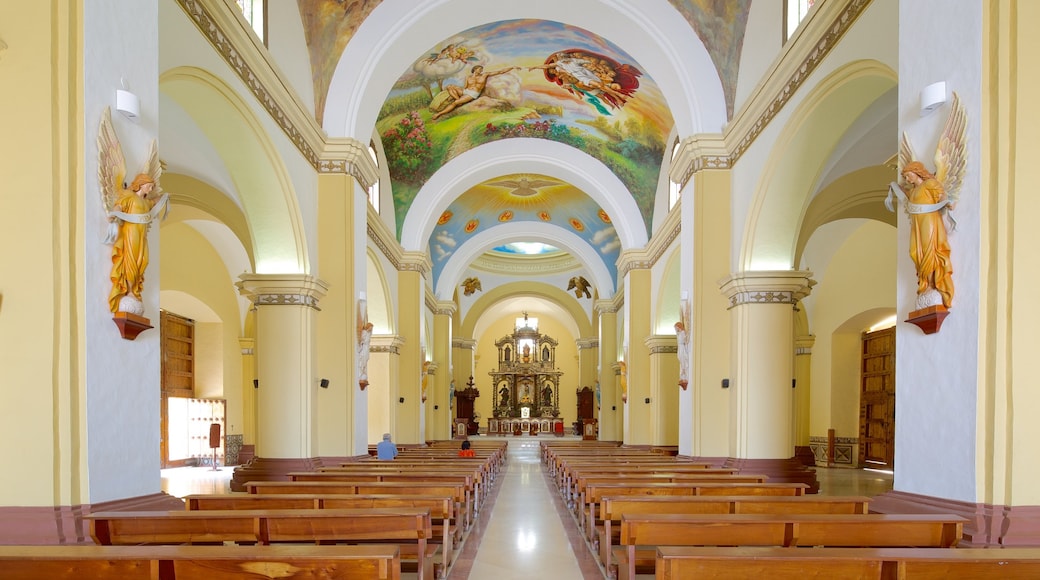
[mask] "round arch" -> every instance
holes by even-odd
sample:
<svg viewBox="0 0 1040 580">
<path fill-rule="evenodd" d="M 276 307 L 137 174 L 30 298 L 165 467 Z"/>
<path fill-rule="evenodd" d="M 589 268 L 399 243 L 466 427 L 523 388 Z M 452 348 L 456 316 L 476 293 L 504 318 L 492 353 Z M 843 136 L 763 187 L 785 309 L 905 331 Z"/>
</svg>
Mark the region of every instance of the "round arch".
<svg viewBox="0 0 1040 580">
<path fill-rule="evenodd" d="M 577 327 L 579 337 L 593 336 L 595 331 L 587 314 L 578 302 L 563 290 L 547 284 L 538 282 L 524 282 L 503 285 L 483 294 L 469 309 L 460 326 L 461 336 L 473 336 L 477 323 L 483 315 L 500 302 L 509 298 L 523 296 L 543 299 L 558 306 L 570 314 Z"/>
<path fill-rule="evenodd" d="M 250 233 L 256 273 L 310 273 L 304 230 L 295 192 L 282 158 L 262 125 L 244 100 L 221 79 L 205 70 L 194 67 L 178 67 L 162 73 L 159 80 L 160 91 L 172 99 L 191 116 L 223 161 L 239 190 Z"/>
<path fill-rule="evenodd" d="M 373 325 L 374 334 L 393 334 L 396 329 L 396 324 L 393 316 L 395 311 L 392 301 L 390 287 L 378 256 L 373 248 L 368 246 L 366 254 L 366 264 L 367 279 L 366 284 L 368 319 Z"/>
<path fill-rule="evenodd" d="M 801 224 L 808 203 L 830 155 L 848 129 L 871 104 L 898 83 L 895 72 L 885 64 L 872 60 L 860 60 L 848 64 L 823 79 L 798 107 L 778 138 L 758 182 L 753 203 L 744 230 L 739 263 L 742 270 L 786 270 L 793 267 Z"/>
<path fill-rule="evenodd" d="M 517 138 L 492 142 L 463 153 L 446 164 L 431 177 L 417 194 L 404 221 L 401 236 L 401 244 L 407 251 L 425 251 L 437 219 L 459 194 L 487 180 L 514 173 L 538 173 L 566 181 L 591 197 L 609 214 L 623 249 L 644 247 L 649 240 L 638 206 L 626 187 L 607 167 L 592 157 L 572 147 L 546 140 Z"/>
<path fill-rule="evenodd" d="M 598 253 L 582 239 L 576 235 L 556 225 L 532 222 L 521 222 L 497 225 L 475 235 L 456 250 L 440 272 L 434 293 L 442 300 L 450 300 L 469 265 L 479 256 L 492 248 L 512 240 L 519 239 L 546 243 L 567 251 L 589 270 L 594 286 L 599 290 L 601 295 L 613 294 L 615 289 L 613 278 Z"/>
<path fill-rule="evenodd" d="M 529 0 L 512 3 L 488 2 L 480 0 L 406 0 L 377 6 L 358 29 L 340 59 L 329 86 L 329 95 L 340 95 L 338 99 L 328 99 L 322 126 L 331 137 L 369 135 L 386 95 L 401 73 L 410 67 L 418 55 L 457 32 L 492 22 L 515 19 L 541 19 L 565 23 L 585 29 L 613 42 L 636 60 L 641 69 L 658 83 L 671 109 L 679 133 L 683 135 L 721 132 L 727 121 L 726 106 L 720 79 L 706 48 L 679 12 L 666 0 L 643 0 L 638 8 L 620 2 L 593 0 Z"/>
</svg>

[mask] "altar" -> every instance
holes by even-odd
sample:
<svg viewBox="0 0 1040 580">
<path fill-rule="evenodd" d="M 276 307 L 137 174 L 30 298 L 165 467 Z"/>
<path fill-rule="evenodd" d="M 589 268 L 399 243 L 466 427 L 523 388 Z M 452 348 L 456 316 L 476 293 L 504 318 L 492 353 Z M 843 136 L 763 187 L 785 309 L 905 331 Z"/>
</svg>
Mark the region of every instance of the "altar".
<svg viewBox="0 0 1040 580">
<path fill-rule="evenodd" d="M 564 430 L 563 419 L 559 418 L 493 418 L 488 420 L 487 435 L 514 435 L 518 430 L 521 435 L 548 435 L 562 434 Z"/>
<path fill-rule="evenodd" d="M 522 433 L 543 431 L 554 432 L 555 421 L 559 416 L 559 397 L 562 372 L 555 365 L 557 341 L 537 330 L 537 319 L 529 318 L 525 312 L 522 319 L 518 319 L 513 333 L 505 336 L 495 342 L 498 352 L 497 366 L 489 372 L 494 389 L 493 415 L 496 420 L 496 428 L 492 429 L 489 422 L 488 433 L 516 433 L 518 424 Z M 519 423 L 510 422 L 504 423 L 508 419 L 520 419 Z"/>
</svg>

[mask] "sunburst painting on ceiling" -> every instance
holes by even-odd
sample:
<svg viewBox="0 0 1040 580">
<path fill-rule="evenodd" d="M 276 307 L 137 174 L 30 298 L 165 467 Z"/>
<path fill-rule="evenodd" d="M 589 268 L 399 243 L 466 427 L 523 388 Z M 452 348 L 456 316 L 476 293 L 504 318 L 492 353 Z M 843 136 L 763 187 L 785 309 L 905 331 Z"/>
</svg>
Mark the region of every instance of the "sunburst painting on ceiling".
<svg viewBox="0 0 1040 580">
<path fill-rule="evenodd" d="M 515 174 L 488 180 L 471 188 L 454 200 L 447 210 L 443 212 L 432 233 L 429 246 L 435 286 L 444 267 L 458 248 L 475 235 L 499 224 L 515 222 L 548 222 L 583 240 L 599 254 L 612 277 L 616 280 L 616 263 L 620 254 L 621 246 L 617 233 L 608 215 L 593 199 L 573 185 L 542 175 Z"/>
<path fill-rule="evenodd" d="M 417 192 L 438 168 L 460 154 L 490 141 L 518 137 L 546 139 L 572 146 L 600 161 L 618 177 L 634 198 L 649 232 L 667 136 L 674 123 L 661 91 L 637 61 L 610 42 L 583 29 L 555 22 L 538 20 L 511 20 L 479 26 L 446 39 L 420 56 L 394 86 L 380 112 L 377 125 L 392 182 L 398 233 Z"/>
</svg>

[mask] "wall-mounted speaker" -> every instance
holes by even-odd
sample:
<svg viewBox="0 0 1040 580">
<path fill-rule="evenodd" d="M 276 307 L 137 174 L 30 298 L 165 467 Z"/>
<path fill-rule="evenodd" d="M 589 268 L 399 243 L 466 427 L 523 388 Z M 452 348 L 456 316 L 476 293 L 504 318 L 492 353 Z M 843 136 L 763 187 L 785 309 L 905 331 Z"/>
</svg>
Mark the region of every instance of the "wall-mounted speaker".
<svg viewBox="0 0 1040 580">
<path fill-rule="evenodd" d="M 405 402 L 405 398 L 404 397 L 400 397 L 399 399 L 399 403 L 403 403 Z"/>
<path fill-rule="evenodd" d="M 321 379 L 319 384 L 321 388 L 323 388 L 327 389 L 329 386 L 329 380 L 324 378 L 322 379 Z"/>
<path fill-rule="evenodd" d="M 728 378 L 724 378 L 726 379 L 722 379 L 721 386 L 721 387 L 725 389 L 730 387 L 730 382 Z"/>
</svg>

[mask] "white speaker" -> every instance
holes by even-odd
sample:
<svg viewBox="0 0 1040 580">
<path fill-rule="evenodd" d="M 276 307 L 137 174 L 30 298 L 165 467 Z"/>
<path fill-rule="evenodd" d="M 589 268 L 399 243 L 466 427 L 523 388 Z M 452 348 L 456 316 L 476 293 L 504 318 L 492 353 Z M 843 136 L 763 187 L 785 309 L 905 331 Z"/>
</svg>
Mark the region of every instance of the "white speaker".
<svg viewBox="0 0 1040 580">
<path fill-rule="evenodd" d="M 140 107 L 139 98 L 134 94 L 125 90 L 117 89 L 116 94 L 116 109 L 129 119 L 134 120 L 139 116 Z"/>
</svg>

